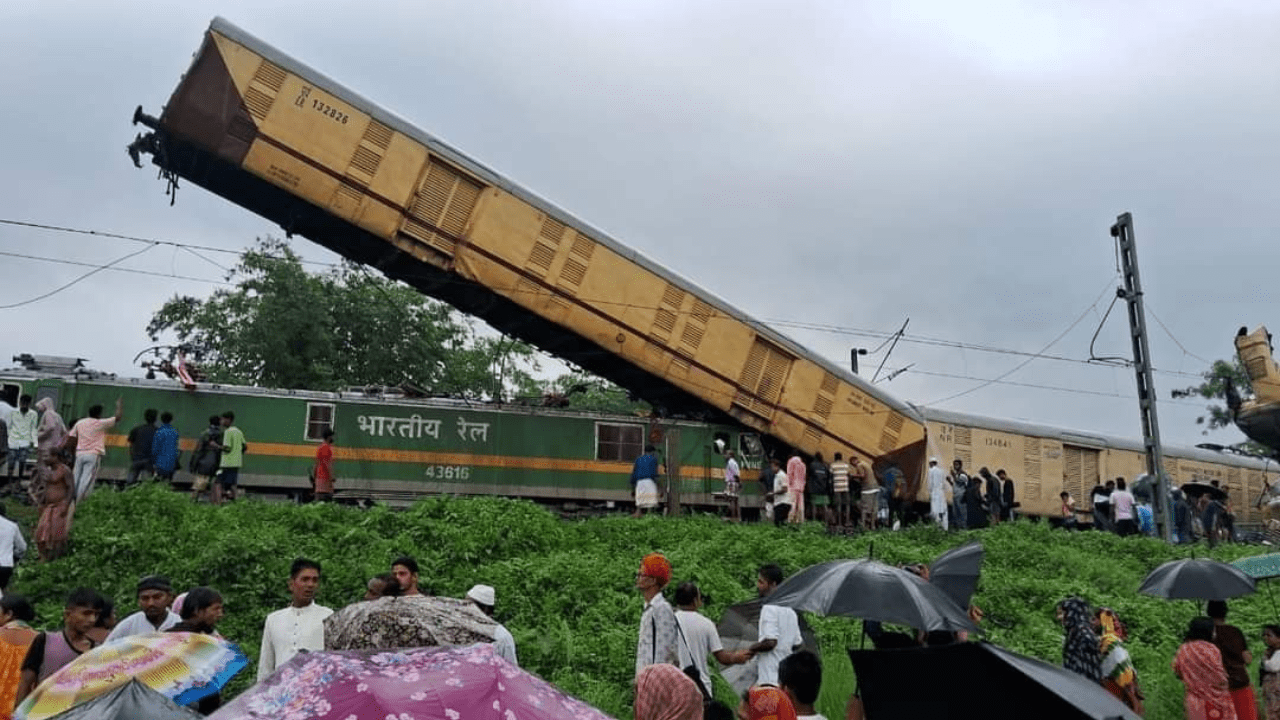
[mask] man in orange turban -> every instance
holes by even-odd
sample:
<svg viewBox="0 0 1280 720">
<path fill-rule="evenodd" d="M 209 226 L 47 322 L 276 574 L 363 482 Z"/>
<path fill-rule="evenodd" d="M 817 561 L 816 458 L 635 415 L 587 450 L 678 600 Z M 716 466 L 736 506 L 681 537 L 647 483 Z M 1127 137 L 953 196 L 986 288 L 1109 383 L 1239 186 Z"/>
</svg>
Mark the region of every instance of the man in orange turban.
<svg viewBox="0 0 1280 720">
<path fill-rule="evenodd" d="M 665 663 L 674 665 L 678 663 L 676 618 L 673 610 L 662 594 L 672 575 L 671 563 L 660 553 L 651 553 L 643 558 L 636 577 L 635 587 L 641 591 L 645 602 L 638 635 L 636 662 L 636 673 L 650 665 Z"/>
</svg>

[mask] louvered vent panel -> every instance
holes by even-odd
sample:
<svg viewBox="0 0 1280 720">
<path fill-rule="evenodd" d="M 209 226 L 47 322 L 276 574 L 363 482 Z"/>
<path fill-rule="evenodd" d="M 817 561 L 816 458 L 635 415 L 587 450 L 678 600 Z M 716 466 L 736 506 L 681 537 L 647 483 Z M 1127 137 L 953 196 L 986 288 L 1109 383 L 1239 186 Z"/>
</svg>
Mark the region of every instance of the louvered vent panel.
<svg viewBox="0 0 1280 720">
<path fill-rule="evenodd" d="M 441 225 L 443 230 L 456 236 L 460 236 L 465 232 L 467 223 L 478 199 L 481 189 L 479 185 L 460 178 L 453 196 Z"/>
<path fill-rule="evenodd" d="M 571 257 L 565 262 L 560 274 L 560 286 L 569 286 L 575 289 L 580 286 L 585 276 L 586 270 L 586 266 Z"/>
<path fill-rule="evenodd" d="M 560 243 L 566 230 L 566 226 L 562 223 L 548 216 L 545 218 L 540 231 L 540 236 L 548 241 L 549 244 L 556 246 Z"/>
<path fill-rule="evenodd" d="M 660 308 L 656 313 L 654 322 L 655 328 L 659 328 L 669 334 L 673 329 L 677 319 L 675 314 L 666 308 Z"/>
<path fill-rule="evenodd" d="M 663 304 L 677 308 L 681 307 L 686 297 L 686 293 L 673 285 L 668 284 L 665 289 L 662 301 Z"/>
<path fill-rule="evenodd" d="M 695 300 L 691 313 L 692 317 L 704 325 L 708 322 L 714 313 L 713 307 L 701 300 Z"/>
<path fill-rule="evenodd" d="M 254 76 L 253 80 L 262 84 L 274 91 L 278 92 L 287 76 L 286 72 L 278 66 L 268 61 L 263 60 Z"/>
<path fill-rule="evenodd" d="M 838 386 L 838 380 L 832 373 L 825 373 L 820 388 L 821 392 L 832 395 L 836 393 Z"/>
<path fill-rule="evenodd" d="M 763 400 L 771 404 L 776 402 L 780 395 L 786 374 L 789 369 L 791 360 L 787 357 L 777 353 L 770 353 L 767 358 L 763 374 L 756 394 Z"/>
<path fill-rule="evenodd" d="M 758 342 L 750 350 L 739 379 L 740 386 L 749 391 L 754 390 L 759 383 L 767 352 L 766 346 Z"/>
<path fill-rule="evenodd" d="M 688 321 L 683 329 L 681 341 L 682 346 L 691 352 L 696 350 L 700 343 L 703 337 L 704 329 L 691 321 Z"/>
<path fill-rule="evenodd" d="M 538 268 L 544 273 L 548 270 L 555 256 L 555 249 L 540 241 L 535 242 L 527 265 Z"/>
<path fill-rule="evenodd" d="M 1082 461 L 1083 463 L 1082 448 L 1063 446 L 1063 489 L 1068 492 L 1075 498 L 1088 498 L 1087 502 L 1091 503 L 1091 496 L 1086 495 L 1086 489 L 1084 485 Z"/>
<path fill-rule="evenodd" d="M 596 244 L 591 238 L 579 233 L 575 238 L 570 252 L 581 259 L 584 263 L 589 262 L 593 254 Z"/>
<path fill-rule="evenodd" d="M 889 414 L 886 420 L 886 427 L 894 433 L 897 434 L 902 430 L 904 423 L 904 416 L 895 412 Z"/>
<path fill-rule="evenodd" d="M 364 139 L 379 148 L 383 150 L 387 149 L 394 133 L 390 128 L 375 120 L 371 120 L 365 131 Z"/>
<path fill-rule="evenodd" d="M 833 402 L 831 398 L 819 394 L 815 399 L 813 410 L 815 414 L 824 422 L 829 419 L 833 406 Z"/>
<path fill-rule="evenodd" d="M 274 101 L 273 97 L 260 90 L 255 86 L 252 85 L 246 89 L 243 98 L 246 106 L 253 117 L 260 122 L 266 118 L 272 106 Z"/>
</svg>

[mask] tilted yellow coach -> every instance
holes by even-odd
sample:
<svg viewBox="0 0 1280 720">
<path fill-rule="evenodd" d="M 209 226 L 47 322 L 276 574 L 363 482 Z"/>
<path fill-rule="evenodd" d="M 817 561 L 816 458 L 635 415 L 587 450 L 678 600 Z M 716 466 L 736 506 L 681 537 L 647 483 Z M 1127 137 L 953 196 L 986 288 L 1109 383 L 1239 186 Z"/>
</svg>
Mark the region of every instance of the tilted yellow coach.
<svg viewBox="0 0 1280 720">
<path fill-rule="evenodd" d="M 174 181 L 181 176 L 280 224 L 288 233 L 301 235 L 482 318 L 499 329 L 621 384 L 672 415 L 736 420 L 805 453 L 855 452 L 874 460 L 896 460 L 908 476 L 919 476 L 924 450 L 924 422 L 913 408 L 804 348 L 392 114 L 218 18 L 158 120 L 138 112 L 134 117 L 155 130 L 130 146 L 136 162 L 146 152 Z"/>
</svg>

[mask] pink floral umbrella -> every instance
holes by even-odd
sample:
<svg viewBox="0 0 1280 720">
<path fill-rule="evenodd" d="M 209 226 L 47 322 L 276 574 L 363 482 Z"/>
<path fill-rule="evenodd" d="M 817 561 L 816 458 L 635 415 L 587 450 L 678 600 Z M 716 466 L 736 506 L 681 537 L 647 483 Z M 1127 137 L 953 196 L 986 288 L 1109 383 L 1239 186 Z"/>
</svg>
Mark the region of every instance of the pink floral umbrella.
<svg viewBox="0 0 1280 720">
<path fill-rule="evenodd" d="M 303 653 L 211 716 L 211 720 L 607 720 L 608 716 L 496 656 L 490 644 L 477 644 L 466 647 L 433 647 L 391 651 L 343 651 Z"/>
</svg>

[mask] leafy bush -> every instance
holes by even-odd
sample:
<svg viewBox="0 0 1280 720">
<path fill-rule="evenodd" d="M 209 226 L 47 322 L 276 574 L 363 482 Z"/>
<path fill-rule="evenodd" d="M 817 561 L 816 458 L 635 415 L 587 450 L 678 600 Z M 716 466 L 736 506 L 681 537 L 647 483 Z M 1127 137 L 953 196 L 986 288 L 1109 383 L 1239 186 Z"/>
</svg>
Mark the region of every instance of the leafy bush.
<svg viewBox="0 0 1280 720">
<path fill-rule="evenodd" d="M 947 549 L 978 538 L 986 545 L 987 559 L 975 602 L 987 611 L 986 639 L 1053 663 L 1060 661 L 1061 635 L 1053 614 L 1055 602 L 1073 593 L 1116 609 L 1131 631 L 1129 644 L 1147 694 L 1148 718 L 1180 718 L 1182 690 L 1169 665 L 1188 620 L 1199 612 L 1195 603 L 1162 601 L 1135 594 L 1143 576 L 1158 564 L 1190 553 L 1147 539 L 1055 531 L 1045 525 L 1022 522 L 950 535 L 929 527 L 849 538 L 826 535 L 816 524 L 778 530 L 770 525 L 734 525 L 706 516 L 634 519 L 621 515 L 568 523 L 530 502 L 488 498 L 429 498 L 406 511 L 244 501 L 221 507 L 192 504 L 186 496 L 157 486 L 121 492 L 96 492 L 76 513 L 72 553 L 55 563 L 22 565 L 12 588 L 32 597 L 46 626 L 59 622 L 62 598 L 73 585 L 88 585 L 117 599 L 120 617 L 134 610 L 133 588 L 140 575 L 165 572 L 179 588 L 208 584 L 224 593 L 227 613 L 219 629 L 256 660 L 264 615 L 288 603 L 286 585 L 289 563 L 299 555 L 321 561 L 325 572 L 319 602 L 336 608 L 361 598 L 368 577 L 387 571 L 391 559 L 405 552 L 419 558 L 422 585 L 441 595 L 461 596 L 475 582 L 491 583 L 498 592 L 498 616 L 514 634 L 523 666 L 620 719 L 630 717 L 630 685 L 641 600 L 632 585 L 641 555 L 659 549 L 673 561 L 676 582 L 694 578 L 715 601 L 703 611 L 712 618 L 755 593 L 755 569 L 765 562 L 778 562 L 788 573 L 827 559 L 872 556 L 893 563 L 928 561 Z M 848 618 L 809 618 L 824 648 L 825 678 L 819 710 L 831 719 L 840 717 L 855 680 L 844 648 L 858 646 L 861 626 Z M 1231 603 L 1231 622 L 1243 629 L 1260 657 L 1259 626 L 1277 620 L 1266 586 L 1256 595 Z M 1213 556 L 1226 561 L 1258 550 L 1233 545 L 1215 550 Z M 230 686 L 228 697 L 250 685 L 254 672 L 246 671 Z M 717 695 L 731 701 L 729 687 L 717 680 Z"/>
</svg>

